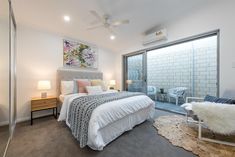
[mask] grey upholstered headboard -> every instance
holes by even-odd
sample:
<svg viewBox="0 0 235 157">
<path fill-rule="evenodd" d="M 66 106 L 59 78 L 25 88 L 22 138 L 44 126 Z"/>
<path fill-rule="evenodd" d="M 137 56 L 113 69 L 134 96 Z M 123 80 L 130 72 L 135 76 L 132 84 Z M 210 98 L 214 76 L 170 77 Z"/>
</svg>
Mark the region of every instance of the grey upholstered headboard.
<svg viewBox="0 0 235 157">
<path fill-rule="evenodd" d="M 57 72 L 57 96 L 61 95 L 60 94 L 60 85 L 62 80 L 69 81 L 75 79 L 103 79 L 103 74 L 102 72 L 92 71 L 79 70 L 71 69 L 58 69 Z"/>
</svg>

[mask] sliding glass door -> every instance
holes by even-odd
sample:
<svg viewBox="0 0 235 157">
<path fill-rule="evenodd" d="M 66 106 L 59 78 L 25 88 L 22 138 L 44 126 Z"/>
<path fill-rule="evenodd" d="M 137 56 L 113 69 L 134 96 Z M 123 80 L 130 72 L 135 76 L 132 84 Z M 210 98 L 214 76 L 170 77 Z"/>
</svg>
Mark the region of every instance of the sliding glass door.
<svg viewBox="0 0 235 157">
<path fill-rule="evenodd" d="M 145 52 L 138 52 L 137 54 L 124 56 L 124 65 L 125 63 L 124 70 L 124 88 L 126 91 L 137 92 L 142 92 L 146 93 L 146 76 L 145 63 L 146 65 L 145 56 Z"/>
<path fill-rule="evenodd" d="M 144 51 L 128 54 L 123 56 L 124 62 L 124 75 L 123 84 L 124 90 L 135 92 L 144 92 L 155 101 L 159 101 L 163 103 L 173 104 L 179 105 L 185 102 L 185 98 L 188 96 L 199 97 L 204 97 L 208 95 L 218 96 L 219 94 L 219 44 L 219 31 L 217 30 L 185 39 L 163 45 L 154 48 L 142 50 Z"/>
</svg>

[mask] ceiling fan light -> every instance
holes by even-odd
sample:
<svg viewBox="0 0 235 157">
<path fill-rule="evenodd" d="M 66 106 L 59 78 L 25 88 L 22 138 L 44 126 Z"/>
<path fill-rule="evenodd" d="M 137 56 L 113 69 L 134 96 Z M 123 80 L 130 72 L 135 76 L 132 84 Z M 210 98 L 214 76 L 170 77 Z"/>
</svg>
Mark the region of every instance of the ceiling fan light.
<svg viewBox="0 0 235 157">
<path fill-rule="evenodd" d="M 65 22 L 69 22 L 70 20 L 70 16 L 66 15 L 64 16 L 63 17 L 63 18 Z"/>
<path fill-rule="evenodd" d="M 117 37 L 114 35 L 110 35 L 110 39 L 113 40 Z"/>
</svg>

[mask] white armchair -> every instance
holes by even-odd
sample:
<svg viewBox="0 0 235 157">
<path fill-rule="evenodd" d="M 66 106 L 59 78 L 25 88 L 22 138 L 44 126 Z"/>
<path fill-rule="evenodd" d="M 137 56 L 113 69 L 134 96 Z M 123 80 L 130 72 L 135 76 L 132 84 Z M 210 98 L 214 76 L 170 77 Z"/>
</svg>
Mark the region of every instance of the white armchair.
<svg viewBox="0 0 235 157">
<path fill-rule="evenodd" d="M 181 98 L 182 98 L 185 102 L 187 89 L 186 87 L 175 87 L 177 88 L 172 88 L 168 90 L 168 98 L 169 102 L 171 102 L 171 98 L 174 98 L 176 101 L 176 105 L 178 105 L 180 97 Z"/>
<path fill-rule="evenodd" d="M 151 99 L 156 100 L 157 88 L 154 86 L 148 86 L 147 89 L 147 94 Z"/>
<path fill-rule="evenodd" d="M 186 111 L 187 112 L 186 117 L 187 122 L 194 122 L 198 124 L 198 137 L 199 139 L 204 141 L 211 142 L 228 145 L 231 146 L 235 146 L 235 143 L 213 139 L 207 137 L 203 137 L 202 134 L 202 127 L 206 127 L 207 129 L 211 130 L 213 134 L 216 133 L 224 135 L 230 135 L 235 133 L 235 125 L 234 127 L 235 120 L 234 116 L 235 110 L 235 100 L 226 98 L 220 98 L 208 95 L 206 95 L 205 98 L 193 97 L 187 97 L 186 99 L 186 103 L 181 107 L 184 107 Z M 190 117 L 194 120 L 189 119 L 187 118 Z M 226 114 L 226 116 L 222 115 Z"/>
</svg>

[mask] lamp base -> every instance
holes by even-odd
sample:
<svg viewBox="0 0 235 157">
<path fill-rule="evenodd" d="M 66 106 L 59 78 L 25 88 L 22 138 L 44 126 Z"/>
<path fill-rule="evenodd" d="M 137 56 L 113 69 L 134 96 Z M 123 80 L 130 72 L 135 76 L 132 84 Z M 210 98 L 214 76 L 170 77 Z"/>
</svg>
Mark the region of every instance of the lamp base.
<svg viewBox="0 0 235 157">
<path fill-rule="evenodd" d="M 41 94 L 41 98 L 47 98 L 47 92 L 42 92 Z"/>
</svg>

